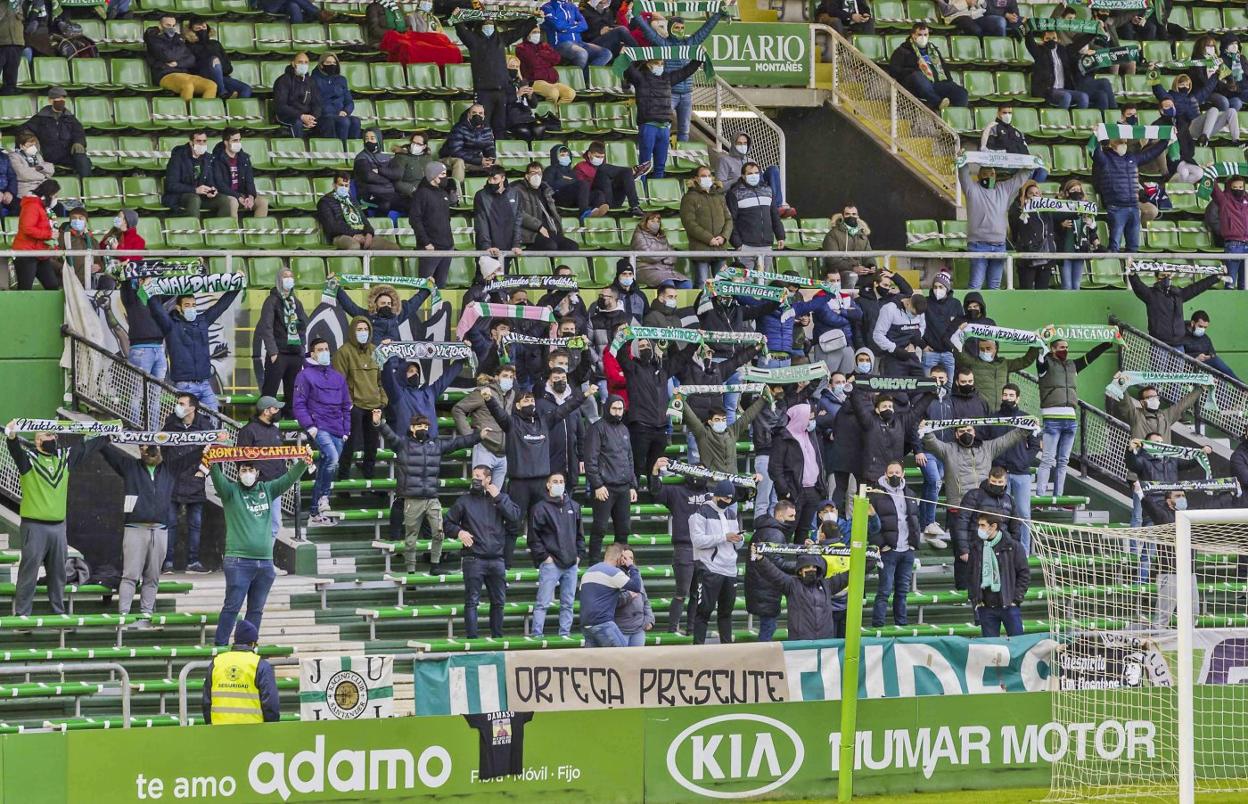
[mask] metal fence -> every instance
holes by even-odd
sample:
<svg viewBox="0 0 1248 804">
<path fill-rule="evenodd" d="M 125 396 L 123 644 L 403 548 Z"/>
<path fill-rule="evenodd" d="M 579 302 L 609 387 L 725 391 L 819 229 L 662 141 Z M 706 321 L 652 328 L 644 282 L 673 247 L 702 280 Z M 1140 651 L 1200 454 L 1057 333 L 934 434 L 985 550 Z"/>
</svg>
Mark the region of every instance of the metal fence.
<svg viewBox="0 0 1248 804">
<path fill-rule="evenodd" d="M 940 193 L 957 205 L 961 205 L 961 193 L 953 166 L 960 144 L 959 134 L 846 39 L 828 26 L 814 23 L 811 27 L 811 48 L 832 64 L 832 103 L 851 120 L 881 140 L 883 144 Z M 817 49 L 816 44 L 822 40 L 827 44 Z"/>
<path fill-rule="evenodd" d="M 712 138 L 712 142 L 722 150 L 730 149 L 733 139 L 740 133 L 747 133 L 751 139 L 750 158 L 764 166 L 775 165 L 779 168 L 782 188 L 787 187 L 787 163 L 784 131 L 773 120 L 743 97 L 740 93 L 719 77 L 707 79 L 700 71 L 695 74 L 693 82 L 693 122 Z M 679 142 L 672 153 L 679 157 Z"/>
</svg>

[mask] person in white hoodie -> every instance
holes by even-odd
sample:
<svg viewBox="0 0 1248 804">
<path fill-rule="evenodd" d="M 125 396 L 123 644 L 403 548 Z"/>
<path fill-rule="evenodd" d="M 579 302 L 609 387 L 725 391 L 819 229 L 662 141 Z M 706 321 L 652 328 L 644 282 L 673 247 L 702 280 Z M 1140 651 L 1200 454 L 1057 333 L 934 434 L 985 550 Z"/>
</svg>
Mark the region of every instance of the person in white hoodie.
<svg viewBox="0 0 1248 804">
<path fill-rule="evenodd" d="M 694 628 L 694 644 L 705 644 L 710 615 L 717 610 L 717 621 L 720 644 L 732 643 L 732 614 L 736 598 L 738 551 L 743 541 L 735 502 L 735 489 L 731 481 L 721 480 L 713 487 L 711 500 L 699 507 L 689 520 L 689 531 L 694 553 L 695 573 L 693 585 L 697 595 Z"/>
</svg>

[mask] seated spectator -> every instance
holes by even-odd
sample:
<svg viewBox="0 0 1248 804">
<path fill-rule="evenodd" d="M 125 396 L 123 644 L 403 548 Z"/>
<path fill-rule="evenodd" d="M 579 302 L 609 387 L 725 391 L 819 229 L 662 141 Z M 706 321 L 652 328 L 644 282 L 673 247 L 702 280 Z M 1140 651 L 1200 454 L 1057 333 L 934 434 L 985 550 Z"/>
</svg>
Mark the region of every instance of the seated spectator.
<svg viewBox="0 0 1248 804">
<path fill-rule="evenodd" d="M 238 219 L 240 210 L 258 218 L 267 217 L 268 211 L 267 199 L 259 195 L 256 189 L 251 157 L 243 148 L 242 135 L 240 129 L 229 127 L 222 132 L 222 140 L 214 149 L 212 156 L 213 186 L 226 201 L 230 217 Z"/>
<path fill-rule="evenodd" d="M 221 43 L 212 37 L 212 30 L 206 20 L 192 17 L 187 21 L 183 36 L 195 59 L 195 70 L 199 76 L 210 79 L 216 84 L 217 89 L 216 98 L 249 98 L 252 94 L 252 88 L 247 84 L 232 77 L 233 66 Z"/>
<path fill-rule="evenodd" d="M 846 201 L 840 212 L 830 217 L 830 227 L 823 239 L 820 249 L 827 251 L 863 252 L 871 250 L 869 225 L 860 218 L 856 204 Z M 855 288 L 860 278 L 866 277 L 869 283 L 876 270 L 874 257 L 830 257 L 823 260 L 824 275 L 831 271 L 836 272 L 844 288 Z"/>
<path fill-rule="evenodd" d="M 53 164 L 73 168 L 74 173 L 80 177 L 90 177 L 92 167 L 91 162 L 86 153 L 86 140 L 83 126 L 73 113 L 67 109 L 66 90 L 60 87 L 51 87 L 47 94 L 49 103 L 28 120 L 24 127 L 35 135 L 42 148 L 44 158 Z"/>
<path fill-rule="evenodd" d="M 544 115 L 539 119 L 534 112 L 539 101 L 533 88 L 521 76 L 519 59 L 515 56 L 507 56 L 507 64 L 510 86 L 506 110 L 507 136 L 523 140 L 531 147 L 533 140 L 543 138 L 547 131 L 548 116 Z"/>
<path fill-rule="evenodd" d="M 675 16 L 668 20 L 659 15 L 638 14 L 633 21 L 643 34 L 638 44 L 645 46 L 691 47 L 694 52 L 710 35 L 719 22 L 730 19 L 730 13 L 721 6 L 717 12 L 709 15 L 707 19 L 692 36 L 685 36 L 686 25 L 683 19 Z M 692 81 L 687 77 L 682 80 L 672 80 L 672 95 L 676 121 L 676 141 L 681 142 L 688 141 L 692 112 Z M 689 63 L 684 59 L 665 59 L 664 72 L 672 76 Z M 851 4 L 856 0 L 848 0 Z"/>
<path fill-rule="evenodd" d="M 726 202 L 723 185 L 712 177 L 709 167 L 699 166 L 694 178 L 687 183 L 687 190 L 681 199 L 680 217 L 686 233 L 691 251 L 729 250 L 733 227 L 732 217 Z M 692 264 L 694 273 L 693 282 L 700 288 L 722 264 L 721 260 L 694 260 Z"/>
<path fill-rule="evenodd" d="M 537 162 L 529 162 L 524 178 L 511 183 L 511 192 L 516 197 L 521 226 L 521 242 L 525 247 L 540 251 L 579 251 L 577 243 L 565 236 L 562 228 L 560 216 L 550 187 L 543 182 L 543 166 Z"/>
<path fill-rule="evenodd" d="M 37 138 L 31 131 L 22 129 L 15 136 L 16 149 L 8 154 L 10 164 L 16 183 L 16 195 L 19 199 L 27 196 L 40 184 L 55 174 L 55 167 L 45 160 L 41 152 L 40 144 Z"/>
<path fill-rule="evenodd" d="M 917 22 L 912 28 L 910 37 L 896 48 L 890 59 L 890 71 L 895 79 L 933 111 L 938 111 L 949 106 L 967 107 L 968 95 L 965 89 L 953 82 L 937 46 L 929 43 L 930 30 L 926 22 Z M 974 2 L 974 0 L 955 0 L 955 2 Z M 1004 18 L 992 18 L 1002 22 Z"/>
<path fill-rule="evenodd" d="M 1140 212 L 1138 169 L 1139 164 L 1153 160 L 1166 151 L 1168 142 L 1156 142 L 1137 153 L 1128 153 L 1128 141 L 1112 138 L 1093 151 L 1093 183 L 1101 199 L 1109 224 L 1109 252 L 1118 252 L 1125 236 L 1124 252 L 1136 252 L 1139 246 Z"/>
<path fill-rule="evenodd" d="M 48 251 L 55 236 L 51 226 L 48 211 L 55 205 L 60 186 L 55 180 L 49 179 L 37 185 L 29 194 L 22 197 L 21 208 L 16 235 L 11 248 L 18 251 Z M 49 257 L 19 257 L 14 259 L 14 264 L 18 290 L 32 290 L 37 277 L 44 290 L 56 290 L 61 288 L 60 261 Z"/>
<path fill-rule="evenodd" d="M 137 212 L 131 209 L 123 209 L 115 216 L 112 227 L 100 242 L 103 249 L 127 252 L 146 250 L 146 241 L 137 230 L 139 220 Z M 127 317 L 131 322 L 135 321 L 135 316 L 127 307 Z M 163 368 L 160 373 L 148 371 L 159 379 L 163 379 Z M 147 310 L 146 306 L 140 303 L 136 305 L 136 309 Z M 148 322 L 155 326 L 148 314 Z M 126 256 L 123 260 L 131 258 Z M 163 358 L 163 345 L 161 351 Z"/>
<path fill-rule="evenodd" d="M 521 253 L 521 219 L 517 194 L 508 188 L 505 169 L 497 165 L 490 168 L 486 185 L 474 195 L 474 229 L 476 249 L 486 250 L 496 259 L 505 251 L 511 251 L 517 255 Z"/>
<path fill-rule="evenodd" d="M 961 32 L 975 36 L 1006 36 L 1006 20 L 1003 16 L 989 15 L 985 6 L 985 0 L 935 0 L 937 10 L 945 23 L 954 25 Z"/>
<path fill-rule="evenodd" d="M 672 87 L 693 75 L 704 63 L 695 59 L 671 73 L 665 72 L 665 61 L 656 59 L 640 64 L 635 62 L 626 69 L 624 76 L 634 89 L 637 109 L 638 143 L 639 159 L 644 172 L 650 173 L 656 178 L 664 177 L 672 124 L 675 120 L 674 104 Z"/>
<path fill-rule="evenodd" d="M 529 82 L 535 93 L 556 107 L 564 103 L 570 103 L 576 98 L 576 92 L 572 87 L 560 82 L 555 66 L 561 63 L 561 56 L 551 45 L 542 41 L 541 27 L 535 26 L 516 47 L 515 53 L 520 63 L 520 72 L 523 78 Z"/>
<path fill-rule="evenodd" d="M 575 168 L 575 173 L 580 179 L 589 183 L 591 188 L 589 207 L 596 207 L 605 202 L 611 207 L 619 207 L 627 203 L 629 213 L 639 218 L 642 214 L 635 186 L 635 179 L 641 172 L 641 166 L 631 169 L 627 167 L 608 164 L 606 160 L 606 148 L 602 141 L 592 141 L 585 153 L 583 159 Z"/>
<path fill-rule="evenodd" d="M 166 168 L 162 204 L 176 214 L 200 218 L 205 213 L 210 217 L 228 216 L 232 207 L 229 198 L 215 187 L 217 175 L 212 154 L 208 154 L 207 131 L 195 130 L 188 135 L 189 142 L 173 148 Z"/>
<path fill-rule="evenodd" d="M 329 10 L 320 8 L 310 0 L 257 0 L 260 9 L 269 14 L 288 17 L 291 23 L 298 23 L 319 20 L 326 23 L 334 16 Z"/>
<path fill-rule="evenodd" d="M 1209 84 L 1213 84 L 1212 93 L 1207 97 L 1210 108 L 1219 112 L 1238 111 L 1242 106 L 1242 102 L 1235 93 L 1223 94 L 1222 89 L 1222 75 L 1228 70 L 1232 70 L 1230 77 L 1233 83 L 1233 67 L 1224 63 L 1218 38 L 1210 33 L 1195 40 L 1191 47 L 1191 59 L 1206 59 L 1211 65 L 1194 65 L 1187 72 L 1193 83 L 1193 92 L 1200 92 Z M 1233 132 L 1231 137 L 1238 144 L 1239 135 Z"/>
<path fill-rule="evenodd" d="M 179 31 L 175 16 L 169 12 L 160 16 L 158 25 L 147 29 L 144 34 L 147 59 L 152 78 L 160 87 L 180 95 L 185 102 L 195 97 L 216 98 L 218 89 L 215 81 L 197 74 L 197 61 L 187 41 Z"/>
<path fill-rule="evenodd" d="M 291 64 L 275 81 L 273 89 L 274 96 L 272 101 L 276 122 L 289 128 L 293 137 L 303 138 L 309 134 L 332 136 L 336 130 L 334 123 L 321 120 L 323 111 L 317 83 L 310 75 L 310 60 L 306 53 L 300 52 L 293 57 Z"/>
<path fill-rule="evenodd" d="M 1238 144 L 1240 134 L 1237 113 L 1234 109 L 1219 110 L 1215 105 L 1201 112 L 1201 106 L 1213 97 L 1217 84 L 1215 80 L 1206 81 L 1201 88 L 1194 90 L 1192 77 L 1187 74 L 1180 74 L 1172 80 L 1171 90 L 1167 92 L 1160 84 L 1152 86 L 1153 95 L 1160 101 L 1171 100 L 1176 111 L 1175 124 L 1188 129 L 1188 134 L 1197 146 L 1207 146 L 1211 137 L 1224 128 L 1229 130 L 1234 144 Z"/>
<path fill-rule="evenodd" d="M 583 0 L 580 6 L 580 10 L 587 26 L 582 35 L 584 41 L 608 50 L 613 60 L 624 47 L 636 45 L 627 27 L 614 20 L 611 0 Z"/>
<path fill-rule="evenodd" d="M 1127 14 L 1127 19 L 1116 26 L 1116 33 L 1119 39 L 1126 39 L 1141 42 L 1149 40 L 1167 40 L 1171 42 L 1173 56 L 1174 43 L 1186 40 L 1188 32 L 1180 26 L 1169 21 L 1173 6 L 1173 0 L 1165 0 L 1149 7 L 1135 10 L 1131 14 Z M 1227 36 L 1235 37 L 1228 32 Z"/>
<path fill-rule="evenodd" d="M 375 236 L 370 222 L 359 205 L 352 200 L 350 193 L 351 175 L 341 172 L 336 174 L 334 188 L 318 200 L 316 216 L 327 242 L 342 250 L 399 250 L 399 245 L 388 238 Z"/>
<path fill-rule="evenodd" d="M 473 175 L 486 175 L 495 164 L 495 136 L 491 127 L 487 125 L 484 106 L 479 103 L 475 103 L 464 111 L 442 144 L 439 155 L 444 161 L 449 158 L 459 159 L 463 162 L 466 173 Z"/>
<path fill-rule="evenodd" d="M 1060 43 L 1058 32 L 1046 31 L 1041 34 L 1041 40 L 1037 43 L 1032 32 L 1025 34 L 1024 43 L 1034 62 L 1031 71 L 1031 96 L 1044 98 L 1050 105 L 1062 109 L 1073 108 L 1085 109 L 1089 107 L 1090 99 L 1088 93 L 1078 87 L 1077 63 L 1080 50 L 1095 37 L 1091 34 L 1077 35 L 1069 44 Z"/>
<path fill-rule="evenodd" d="M 1036 181 L 1028 179 L 1020 190 L 1018 200 L 1010 209 L 1010 239 L 1015 251 L 1040 253 L 1056 251 L 1055 227 L 1055 216 L 1047 213 L 1027 213 L 1022 209 L 1028 199 L 1041 197 L 1042 193 Z M 1018 271 L 1019 289 L 1048 290 L 1051 283 L 1052 271 L 1055 260 L 1049 259 L 1028 259 L 1016 261 Z"/>
<path fill-rule="evenodd" d="M 1233 108 L 1242 109 L 1244 104 L 1248 99 L 1248 66 L 1248 60 L 1241 54 L 1241 46 L 1235 33 L 1227 32 L 1220 41 L 1222 63 L 1227 71 L 1221 74 L 1218 93 L 1226 97 Z"/>
<path fill-rule="evenodd" d="M 743 252 L 756 252 L 785 247 L 785 231 L 778 211 L 772 203 L 770 188 L 762 182 L 761 170 L 756 163 L 748 162 L 744 166 L 741 179 L 725 192 L 725 198 L 733 223 L 730 241 L 734 247 Z M 759 259 L 760 266 L 765 262 Z"/>
<path fill-rule="evenodd" d="M 391 154 L 383 152 L 379 129 L 370 129 L 364 133 L 363 149 L 354 158 L 353 171 L 357 194 L 361 203 L 373 205 L 374 216 L 387 217 L 391 211 L 406 212 L 406 205 L 402 202 L 394 183 L 401 175 L 399 166 L 395 164 Z"/>
<path fill-rule="evenodd" d="M 361 120 L 353 114 L 355 106 L 351 90 L 345 77 L 340 74 L 340 65 L 336 55 L 328 53 L 321 57 L 318 67 L 312 73 L 312 79 L 316 85 L 321 105 L 320 124 L 318 128 L 318 136 L 334 137 L 343 141 L 344 146 L 348 140 L 360 139 L 361 134 Z"/>
<path fill-rule="evenodd" d="M 1095 217 L 1088 215 L 1066 214 L 1054 215 L 1058 250 L 1064 252 L 1090 252 L 1100 249 L 1100 244 Z M 1060 271 L 1061 290 L 1079 290 L 1086 265 L 1086 260 L 1061 260 Z M 1086 200 L 1082 182 L 1078 179 L 1069 179 L 1063 185 L 1058 197 L 1079 201 Z"/>
<path fill-rule="evenodd" d="M 5 216 L 17 213 L 20 209 L 20 199 L 18 195 L 18 184 L 9 152 L 0 149 L 0 216 Z"/>
<path fill-rule="evenodd" d="M 551 187 L 556 203 L 562 206 L 576 209 L 581 220 L 590 217 L 602 217 L 609 212 L 610 206 L 603 199 L 597 206 L 591 207 L 591 181 L 582 178 L 571 165 L 571 153 L 566 145 L 559 144 L 551 147 L 550 163 L 544 170 L 544 182 Z"/>
<path fill-rule="evenodd" d="M 544 16 L 541 25 L 551 46 L 562 59 L 564 63 L 581 68 L 588 82 L 588 65 L 601 66 L 609 63 L 614 55 L 608 47 L 589 43 L 585 36 L 588 26 L 586 19 L 577 5 L 569 0 L 549 0 L 540 8 Z M 532 35 L 529 34 L 528 42 L 533 43 Z"/>
<path fill-rule="evenodd" d="M 69 219 L 62 224 L 57 233 L 57 247 L 66 250 L 98 250 L 100 246 L 88 227 L 88 212 L 83 208 L 77 207 L 69 211 Z M 87 256 L 65 257 L 63 269 L 75 271 L 87 288 L 98 287 L 111 290 L 115 285 L 111 277 L 101 274 L 103 266 L 99 258 L 91 258 L 89 262 Z M 96 281 L 86 281 L 87 276 Z"/>
<path fill-rule="evenodd" d="M 1013 105 L 1008 103 L 999 105 L 997 115 L 993 122 L 986 126 L 981 134 L 980 151 L 1002 151 L 1013 154 L 1031 155 L 1025 134 L 1011 125 L 1013 117 Z M 1034 170 L 1031 177 L 1038 182 L 1044 182 L 1048 175 L 1046 168 L 1041 167 Z"/>
<path fill-rule="evenodd" d="M 481 106 L 485 117 L 496 139 L 503 139 L 507 128 L 507 105 L 512 87 L 507 71 L 505 56 L 506 48 L 518 41 L 531 26 L 531 21 L 522 19 L 504 26 L 503 31 L 497 31 L 494 22 L 490 21 L 479 24 L 456 24 L 455 29 L 461 41 L 469 51 L 475 103 Z"/>
<path fill-rule="evenodd" d="M 389 61 L 403 64 L 426 63 L 441 65 L 462 63 L 463 56 L 458 46 L 444 33 L 441 23 L 434 14 L 432 0 L 422 0 L 417 8 L 404 14 L 396 0 L 372 0 L 366 8 L 365 29 L 368 45 L 387 54 Z"/>
<path fill-rule="evenodd" d="M 1102 110 L 1118 108 L 1113 84 L 1109 79 L 1097 78 L 1095 74 L 1099 68 L 1091 64 L 1087 64 L 1081 59 L 1075 59 L 1075 87 L 1088 96 L 1090 107 Z M 1094 44 L 1090 43 L 1085 45 L 1078 51 L 1079 55 L 1087 56 L 1093 53 L 1095 49 Z M 1113 65 L 1118 68 L 1124 65 Z M 1134 67 L 1134 63 L 1129 66 Z"/>
<path fill-rule="evenodd" d="M 986 6 L 985 17 L 1000 17 L 1004 19 L 1006 34 L 1013 34 L 1021 29 L 1023 21 L 1019 8 L 1017 0 L 985 0 Z"/>
<path fill-rule="evenodd" d="M 411 199 L 419 185 L 426 177 L 426 166 L 435 161 L 441 162 L 458 185 L 462 186 L 465 170 L 463 160 L 454 157 L 438 158 L 429 151 L 427 135 L 417 132 L 410 135 L 407 147 L 395 146 L 393 160 L 396 164 L 399 177 L 395 182 L 395 187 L 399 194 L 407 199 Z"/>
<path fill-rule="evenodd" d="M 759 162 L 752 152 L 752 139 L 748 133 L 742 131 L 735 135 L 731 149 L 719 153 L 714 176 L 725 187 L 729 187 L 740 179 L 743 165 L 747 161 Z M 783 186 L 779 168 L 773 165 L 763 168 L 763 179 L 773 191 L 773 198 L 779 209 L 782 218 L 798 217 L 796 210 L 785 202 L 783 196 Z"/>
<path fill-rule="evenodd" d="M 1186 334 L 1179 347 L 1184 353 L 1200 361 L 1206 365 L 1229 376 L 1234 379 L 1238 380 L 1238 376 L 1217 353 L 1208 333 L 1210 322 L 1209 313 L 1203 310 L 1197 310 L 1192 316 L 1186 328 Z"/>
<path fill-rule="evenodd" d="M 995 168 L 980 165 L 976 178 L 972 177 L 972 166 L 968 163 L 959 168 L 959 179 L 967 205 L 967 250 L 973 252 L 1004 252 L 1006 248 L 1006 233 L 1008 208 L 1015 195 L 1029 179 L 1029 172 L 1019 170 L 1007 180 L 998 183 Z M 983 288 L 986 280 L 988 289 L 999 289 L 1005 264 L 1004 258 L 973 258 L 970 262 L 969 288 L 976 289 Z"/>
<path fill-rule="evenodd" d="M 692 287 L 690 280 L 676 268 L 677 258 L 673 256 L 644 257 L 640 252 L 635 259 L 637 277 L 643 287 L 654 288 L 665 286 L 687 289 Z M 669 251 L 673 250 L 662 228 L 662 215 L 657 212 L 647 212 L 638 223 L 632 235 L 629 250 L 638 252 Z"/>
<path fill-rule="evenodd" d="M 853 34 L 871 34 L 875 33 L 874 22 L 868 0 L 823 0 L 815 10 L 815 22 L 827 25 L 847 37 Z"/>
<path fill-rule="evenodd" d="M 1177 160 L 1172 159 L 1168 150 L 1152 162 L 1140 166 L 1142 171 L 1149 173 L 1162 173 L 1162 186 L 1172 180 L 1195 184 L 1201 180 L 1204 171 L 1197 163 L 1195 152 L 1196 146 L 1193 129 L 1200 130 L 1198 125 L 1185 125 L 1177 122 L 1178 110 L 1173 99 L 1168 96 L 1159 101 L 1158 107 L 1159 115 L 1151 124 L 1158 126 L 1173 126 L 1179 146 L 1179 155 Z M 1137 125 L 1139 121 L 1138 115 L 1134 115 L 1134 107 L 1125 107 L 1122 122 L 1129 125 Z M 1131 149 L 1138 151 L 1142 143 L 1132 142 Z"/>
</svg>

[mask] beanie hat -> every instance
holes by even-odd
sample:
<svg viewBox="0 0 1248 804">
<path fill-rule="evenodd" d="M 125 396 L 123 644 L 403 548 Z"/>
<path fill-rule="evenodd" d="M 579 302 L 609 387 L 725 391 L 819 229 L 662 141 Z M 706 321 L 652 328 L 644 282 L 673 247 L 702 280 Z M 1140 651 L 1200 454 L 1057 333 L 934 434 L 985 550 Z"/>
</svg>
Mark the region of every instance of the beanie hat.
<svg viewBox="0 0 1248 804">
<path fill-rule="evenodd" d="M 720 480 L 715 485 L 712 492 L 714 496 L 721 497 L 735 497 L 735 488 L 732 482 L 728 480 Z"/>
<path fill-rule="evenodd" d="M 131 209 L 122 209 L 121 215 L 130 229 L 136 228 L 139 220 L 137 212 Z"/>
<path fill-rule="evenodd" d="M 446 171 L 446 166 L 441 162 L 437 161 L 433 161 L 426 164 L 424 171 L 426 179 L 431 182 Z"/>
<path fill-rule="evenodd" d="M 258 640 L 258 630 L 256 626 L 246 619 L 237 621 L 234 632 L 234 644 L 248 645 L 255 644 Z"/>
</svg>

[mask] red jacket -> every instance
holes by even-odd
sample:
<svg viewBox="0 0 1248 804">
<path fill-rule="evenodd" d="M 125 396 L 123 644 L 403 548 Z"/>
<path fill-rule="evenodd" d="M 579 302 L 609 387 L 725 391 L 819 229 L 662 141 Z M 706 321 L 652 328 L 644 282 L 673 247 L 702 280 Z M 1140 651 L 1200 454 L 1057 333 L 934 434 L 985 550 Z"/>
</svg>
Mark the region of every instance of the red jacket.
<svg viewBox="0 0 1248 804">
<path fill-rule="evenodd" d="M 582 159 L 583 160 L 574 166 L 574 171 L 578 178 L 592 184 L 596 176 L 597 168 L 586 160 Z"/>
<path fill-rule="evenodd" d="M 29 194 L 21 200 L 18 231 L 11 247 L 15 250 L 50 250 L 46 241 L 51 240 L 54 236 L 48 215 L 41 198 Z"/>
<path fill-rule="evenodd" d="M 1225 241 L 1248 241 L 1248 196 L 1238 199 L 1230 193 L 1222 189 L 1216 179 L 1213 184 L 1213 196 L 1218 206 L 1221 235 Z"/>
<path fill-rule="evenodd" d="M 629 400 L 626 379 L 621 367 L 617 359 L 610 349 L 605 349 L 603 356 L 603 368 L 609 394 L 616 395 L 623 399 L 627 410 Z"/>
<path fill-rule="evenodd" d="M 562 61 L 559 55 L 547 42 L 540 42 L 535 45 L 526 40 L 516 46 L 516 55 L 521 64 L 521 75 L 527 81 L 531 82 L 540 80 L 550 83 L 558 83 L 559 77 L 554 67 Z"/>
</svg>

